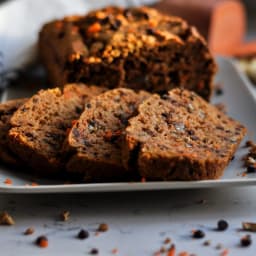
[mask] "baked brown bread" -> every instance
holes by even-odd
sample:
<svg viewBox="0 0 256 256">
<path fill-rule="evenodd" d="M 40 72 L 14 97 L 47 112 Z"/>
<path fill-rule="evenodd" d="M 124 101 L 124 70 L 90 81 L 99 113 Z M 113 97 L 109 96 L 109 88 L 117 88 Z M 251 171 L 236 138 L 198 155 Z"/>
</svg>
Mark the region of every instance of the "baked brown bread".
<svg viewBox="0 0 256 256">
<path fill-rule="evenodd" d="M 154 95 L 143 102 L 139 107 L 137 116 L 129 120 L 129 125 L 126 130 L 125 142 L 123 148 L 123 162 L 126 167 L 134 168 L 139 170 L 140 175 L 148 180 L 194 180 L 215 179 L 220 177 L 234 154 L 241 140 L 245 136 L 246 129 L 238 122 L 229 117 L 219 110 L 205 101 L 194 93 L 186 90 L 174 89 L 167 94 L 162 96 Z"/>
<path fill-rule="evenodd" d="M 126 87 L 138 90 L 142 89 L 159 93 L 163 93 L 175 87 L 183 87 L 196 92 L 208 101 L 212 91 L 212 80 L 216 70 L 216 66 L 212 56 L 209 51 L 205 41 L 194 27 L 189 26 L 186 21 L 174 16 L 165 16 L 150 8 L 142 7 L 124 9 L 116 7 L 102 9 L 90 12 L 85 16 L 72 16 L 45 24 L 40 33 L 39 40 L 39 50 L 42 61 L 47 69 L 50 80 L 53 84 L 60 86 L 70 82 L 83 82 L 89 84 L 102 85 L 109 88 Z"/>
<path fill-rule="evenodd" d="M 70 85 L 65 86 L 63 92 L 58 88 L 39 91 L 37 94 L 32 97 L 14 113 L 11 119 L 11 127 L 8 138 L 10 147 L 13 152 L 39 174 L 53 175 L 63 169 L 62 153 L 62 149 L 69 127 L 71 129 L 72 121 L 78 118 L 83 110 L 86 102 L 92 97 L 99 94 L 106 89 L 92 86 L 70 84 Z"/>
<path fill-rule="evenodd" d="M 143 91 L 137 93 L 132 90 L 123 88 L 119 88 L 108 91 L 92 99 L 86 106 L 85 110 L 77 122 L 73 126 L 70 132 L 68 139 L 70 150 L 73 153 L 67 165 L 67 171 L 74 176 L 80 177 L 87 181 L 94 181 L 121 180 L 133 174 L 128 172 L 123 168 L 121 156 L 121 148 L 123 136 L 123 132 L 127 124 L 127 120 L 132 116 L 136 114 L 138 104 L 150 94 Z"/>
<path fill-rule="evenodd" d="M 13 99 L 15 100 L 10 100 L 1 104 L 0 105 L 0 161 L 6 164 L 13 166 L 18 166 L 20 163 L 19 159 L 13 154 L 9 148 L 8 143 L 8 134 L 10 127 L 11 129 L 10 120 L 14 112 L 23 104 L 24 104 L 27 99 Z"/>
</svg>

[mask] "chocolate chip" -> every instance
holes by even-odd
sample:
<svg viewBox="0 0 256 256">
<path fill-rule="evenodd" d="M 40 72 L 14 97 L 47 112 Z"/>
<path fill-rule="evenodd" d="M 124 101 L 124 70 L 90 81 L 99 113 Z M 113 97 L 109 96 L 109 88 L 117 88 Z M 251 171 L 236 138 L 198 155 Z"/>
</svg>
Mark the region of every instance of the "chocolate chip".
<svg viewBox="0 0 256 256">
<path fill-rule="evenodd" d="M 169 95 L 167 94 L 163 94 L 162 96 L 161 94 L 161 99 L 166 100 L 168 100 L 169 99 Z"/>
<path fill-rule="evenodd" d="M 227 229 L 228 227 L 228 222 L 224 220 L 219 220 L 217 224 L 217 228 L 219 231 L 223 231 Z"/>
<path fill-rule="evenodd" d="M 215 88 L 215 93 L 218 97 L 219 96 L 223 94 L 223 89 L 219 87 Z"/>
<path fill-rule="evenodd" d="M 77 114 L 81 114 L 82 110 L 82 108 L 77 106 L 76 105 L 75 111 Z"/>
<path fill-rule="evenodd" d="M 128 125 L 128 119 L 126 115 L 124 114 L 120 114 L 118 117 L 121 123 L 126 126 Z"/>
<path fill-rule="evenodd" d="M 193 238 L 200 239 L 204 237 L 205 237 L 205 233 L 201 230 L 195 230 L 193 233 Z"/>
<path fill-rule="evenodd" d="M 89 232 L 87 230 L 81 229 L 78 234 L 77 237 L 80 239 L 85 239 L 89 237 Z"/>
<path fill-rule="evenodd" d="M 116 20 L 111 21 L 111 29 L 115 30 L 119 30 L 118 29 L 121 25 L 122 24 L 120 20 L 118 19 L 114 19 Z"/>
<path fill-rule="evenodd" d="M 100 19 L 100 24 L 104 25 L 110 23 L 110 16 L 109 15 L 107 16 L 102 19 Z"/>
<path fill-rule="evenodd" d="M 249 165 L 247 168 L 247 173 L 255 173 L 256 171 L 256 167 L 253 165 Z"/>
<path fill-rule="evenodd" d="M 250 235 L 245 235 L 247 236 L 242 237 L 240 241 L 241 246 L 243 247 L 247 247 L 251 245 L 252 244 L 252 240 Z"/>
<path fill-rule="evenodd" d="M 211 241 L 209 240 L 205 240 L 207 241 L 204 241 L 203 245 L 206 246 L 210 246 L 211 245 Z"/>
<path fill-rule="evenodd" d="M 187 131 L 189 135 L 194 135 L 195 134 L 194 130 L 189 130 Z"/>
<path fill-rule="evenodd" d="M 190 138 L 194 141 L 200 140 L 198 139 L 200 138 L 195 135 L 190 135 L 192 136 Z"/>
<path fill-rule="evenodd" d="M 146 31 L 146 33 L 150 35 L 154 35 L 155 34 L 155 30 L 151 28 L 147 28 Z"/>
<path fill-rule="evenodd" d="M 99 250 L 97 248 L 93 248 L 92 250 L 91 248 L 90 254 L 95 255 L 99 254 Z"/>
</svg>

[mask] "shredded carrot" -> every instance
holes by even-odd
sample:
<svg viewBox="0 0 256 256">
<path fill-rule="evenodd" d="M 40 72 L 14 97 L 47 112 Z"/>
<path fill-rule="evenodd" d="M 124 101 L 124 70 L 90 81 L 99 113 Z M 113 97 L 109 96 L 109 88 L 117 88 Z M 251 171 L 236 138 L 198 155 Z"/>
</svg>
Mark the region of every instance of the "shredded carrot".
<svg viewBox="0 0 256 256">
<path fill-rule="evenodd" d="M 64 28 L 63 27 L 63 22 L 62 21 L 58 21 L 55 23 L 55 27 L 58 29 Z"/>
<path fill-rule="evenodd" d="M 118 249 L 117 248 L 113 248 L 115 249 L 112 249 L 112 254 L 117 254 L 118 253 Z"/>
<path fill-rule="evenodd" d="M 149 25 L 151 28 L 156 26 L 157 24 L 158 23 L 154 20 L 149 20 Z"/>
<path fill-rule="evenodd" d="M 221 256 L 228 256 L 229 252 L 228 248 L 227 250 L 226 248 L 223 252 L 222 250 Z"/>
<path fill-rule="evenodd" d="M 89 34 L 94 33 L 96 33 L 100 31 L 101 29 L 101 25 L 97 22 L 88 27 L 87 31 Z"/>
<path fill-rule="evenodd" d="M 243 177 L 247 176 L 247 174 L 248 173 L 244 172 L 240 175 Z"/>
<path fill-rule="evenodd" d="M 107 15 L 103 12 L 98 12 L 95 14 L 98 19 L 104 19 L 106 16 Z"/>
<path fill-rule="evenodd" d="M 67 128 L 66 133 L 66 135 L 70 135 L 69 134 L 71 130 L 71 128 Z"/>
<path fill-rule="evenodd" d="M 42 239 L 40 242 L 39 246 L 43 248 L 49 247 L 48 246 L 48 241 L 43 239 Z"/>
<path fill-rule="evenodd" d="M 142 183 L 145 183 L 146 182 L 146 178 L 144 177 L 142 177 L 141 180 Z"/>
<path fill-rule="evenodd" d="M 77 122 L 79 120 L 72 120 L 72 126 L 74 126 Z"/>
<path fill-rule="evenodd" d="M 77 34 L 79 30 L 79 27 L 75 26 L 73 26 L 71 30 L 72 35 L 73 34 Z"/>
<path fill-rule="evenodd" d="M 12 185 L 12 180 L 10 178 L 5 178 L 7 179 L 3 182 L 7 185 Z"/>
<path fill-rule="evenodd" d="M 184 251 L 185 252 L 181 252 L 177 255 L 180 256 L 189 256 L 189 253 Z"/>
<path fill-rule="evenodd" d="M 175 256 L 175 254 L 176 250 L 174 245 L 173 244 L 167 253 L 167 256 Z"/>
<path fill-rule="evenodd" d="M 48 247 L 48 239 L 44 236 L 40 236 L 42 237 L 38 237 L 36 241 L 36 243 L 39 247 L 44 248 Z"/>
</svg>

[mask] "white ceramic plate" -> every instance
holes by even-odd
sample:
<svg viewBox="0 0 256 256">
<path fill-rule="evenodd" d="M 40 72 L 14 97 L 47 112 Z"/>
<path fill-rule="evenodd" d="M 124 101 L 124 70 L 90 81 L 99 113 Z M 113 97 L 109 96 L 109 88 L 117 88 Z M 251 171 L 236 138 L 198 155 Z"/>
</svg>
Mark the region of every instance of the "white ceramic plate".
<svg viewBox="0 0 256 256">
<path fill-rule="evenodd" d="M 60 181 L 50 181 L 38 179 L 36 181 L 40 186 L 29 186 L 25 184 L 31 184 L 31 177 L 27 175 L 6 168 L 0 167 L 0 192 L 13 193 L 48 193 L 52 192 L 57 193 L 84 192 L 102 192 L 150 190 L 173 189 L 209 188 L 211 187 L 249 185 L 256 185 L 256 174 L 241 175 L 245 170 L 242 165 L 243 164 L 241 158 L 246 154 L 247 149 L 243 147 L 245 141 L 249 139 L 256 141 L 256 116 L 255 112 L 256 108 L 256 101 L 254 96 L 253 89 L 246 78 L 238 70 L 232 62 L 222 58 L 217 59 L 219 70 L 215 81 L 223 85 L 223 95 L 213 97 L 212 103 L 224 103 L 227 108 L 228 114 L 234 118 L 242 122 L 248 128 L 248 135 L 242 143 L 235 156 L 235 158 L 226 169 L 222 178 L 218 180 L 197 181 L 183 182 L 172 181 L 168 182 L 150 182 L 142 183 L 138 182 L 130 183 L 112 183 L 90 184 L 77 184 L 65 185 Z M 9 98 L 20 97 L 32 92 L 30 91 L 25 91 L 24 88 L 7 89 L 2 98 L 5 100 Z M 11 178 L 14 185 L 4 185 L 5 178 Z"/>
</svg>

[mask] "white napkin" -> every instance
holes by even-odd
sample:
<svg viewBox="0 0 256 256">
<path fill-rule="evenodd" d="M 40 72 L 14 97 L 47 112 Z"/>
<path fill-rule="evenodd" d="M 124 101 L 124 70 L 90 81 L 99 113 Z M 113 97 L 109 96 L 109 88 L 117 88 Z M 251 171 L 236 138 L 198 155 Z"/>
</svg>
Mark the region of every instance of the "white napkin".
<svg viewBox="0 0 256 256">
<path fill-rule="evenodd" d="M 0 60 L 3 64 L 3 70 L 8 70 L 22 67 L 30 63 L 35 58 L 37 37 L 38 37 L 38 33 L 42 25 L 46 22 L 56 18 L 60 18 L 66 15 L 83 14 L 95 8 L 99 8 L 108 5 L 132 6 L 133 5 L 150 4 L 156 1 L 152 0 L 49 0 L 13 0 L 4 4 L 0 5 L 0 51 L 3 55 L 0 55 Z"/>
</svg>

